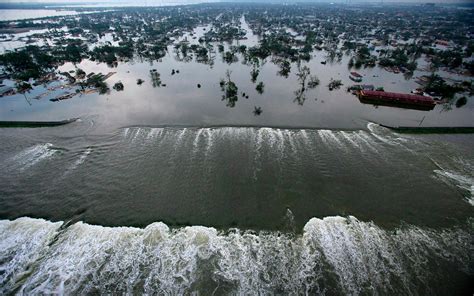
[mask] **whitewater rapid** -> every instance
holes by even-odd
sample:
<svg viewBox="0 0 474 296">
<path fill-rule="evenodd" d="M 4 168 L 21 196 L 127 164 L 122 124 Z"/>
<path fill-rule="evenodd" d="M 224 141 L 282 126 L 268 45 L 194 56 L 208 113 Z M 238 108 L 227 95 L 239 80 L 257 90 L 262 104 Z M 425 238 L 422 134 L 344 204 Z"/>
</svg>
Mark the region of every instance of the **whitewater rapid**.
<svg viewBox="0 0 474 296">
<path fill-rule="evenodd" d="M 456 272 L 472 277 L 473 247 L 472 229 L 429 229 L 406 225 L 395 230 L 384 230 L 373 223 L 360 221 L 354 217 L 337 217 L 314 218 L 307 222 L 302 234 L 295 234 L 265 231 L 243 231 L 236 229 L 221 231 L 209 227 L 195 226 L 171 229 L 164 222 L 153 223 L 142 229 L 130 227 L 105 227 L 79 222 L 69 225 L 63 222 L 52 222 L 40 219 L 24 218 L 0 221 L 0 294 L 16 293 L 21 294 L 172 294 L 176 295 L 199 293 L 206 295 L 235 294 L 361 294 L 418 294 L 423 291 L 439 294 L 435 283 L 443 277 L 443 269 L 447 266 L 455 266 Z"/>
<path fill-rule="evenodd" d="M 229 294 L 298 295 L 302 294 L 351 295 L 436 295 L 451 294 L 474 278 L 474 246 L 472 221 L 465 223 L 471 208 L 474 182 L 472 155 L 448 144 L 430 140 L 424 137 L 398 134 L 370 122 L 365 130 L 344 130 L 235 127 L 128 127 L 90 142 L 81 138 L 25 140 L 16 150 L 6 148 L 0 163 L 4 172 L 2 185 L 4 217 L 30 216 L 63 219 L 79 209 L 84 209 L 86 221 L 116 225 L 149 225 L 144 228 L 99 226 L 80 222 L 54 222 L 26 217 L 0 221 L 0 294 L 38 295 L 43 294 L 183 294 L 218 295 Z M 162 222 L 148 223 L 161 219 L 173 225 L 194 224 L 221 225 L 222 229 L 200 226 L 173 228 Z M 284 229 L 289 232 L 229 229 L 234 224 L 243 228 Z M 295 217 L 289 210 L 280 224 L 286 207 L 299 214 Z M 316 218 L 337 214 L 358 216 Z M 379 225 L 394 227 L 388 230 Z"/>
</svg>

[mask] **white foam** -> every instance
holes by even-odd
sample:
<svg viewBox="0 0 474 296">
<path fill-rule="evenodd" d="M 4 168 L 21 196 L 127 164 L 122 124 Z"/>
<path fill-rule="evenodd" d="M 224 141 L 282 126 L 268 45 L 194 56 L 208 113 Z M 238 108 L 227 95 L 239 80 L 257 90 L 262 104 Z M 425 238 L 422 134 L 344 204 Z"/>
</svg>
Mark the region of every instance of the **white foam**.
<svg viewBox="0 0 474 296">
<path fill-rule="evenodd" d="M 18 290 L 19 294 L 196 294 L 203 283 L 213 284 L 213 290 L 200 290 L 205 294 L 229 292 L 233 294 L 310 294 L 338 292 L 344 294 L 415 294 L 420 288 L 413 283 L 419 278 L 428 281 L 433 274 L 441 271 L 430 266 L 429 260 L 454 262 L 463 270 L 469 270 L 471 241 L 469 232 L 457 229 L 449 230 L 437 230 L 423 229 L 411 226 L 388 232 L 371 223 L 362 222 L 353 217 L 327 217 L 323 219 L 314 218 L 307 222 L 302 235 L 294 235 L 275 232 L 247 232 L 236 229 L 229 232 L 220 232 L 211 227 L 193 226 L 170 230 L 164 223 L 153 223 L 142 229 L 130 227 L 104 227 L 78 222 L 59 234 L 58 229 L 61 223 L 53 223 L 42 220 L 23 218 L 12 221 L 0 221 L 0 270 L 8 270 L 0 275 L 0 293 L 8 294 L 24 275 L 24 282 Z M 331 273 L 336 281 L 327 278 Z M 27 266 L 35 266 L 26 273 Z M 430 291 L 430 286 L 421 288 Z M 57 239 L 48 247 L 56 235 Z"/>
<path fill-rule="evenodd" d="M 278 150 L 281 146 L 281 139 L 275 129 L 271 128 L 262 128 L 264 139 L 266 139 L 268 144 L 271 148 L 275 148 L 275 145 Z"/>
<path fill-rule="evenodd" d="M 31 273 L 35 263 L 48 249 L 48 245 L 58 230 L 62 223 L 54 223 L 39 219 L 21 218 L 13 221 L 0 220 L 0 295 L 8 294 L 9 291 L 13 291 L 23 278 L 27 276 Z"/>
<path fill-rule="evenodd" d="M 367 127 L 369 130 L 371 132 L 375 134 L 380 130 L 383 131 L 388 132 L 388 129 L 383 127 L 378 124 L 372 122 L 368 122 Z"/>
<path fill-rule="evenodd" d="M 336 133 L 330 130 L 318 130 L 318 133 L 320 137 L 326 146 L 333 147 L 335 144 L 335 146 L 345 150 L 345 146 L 341 140 L 334 134 Z"/>
<path fill-rule="evenodd" d="M 340 132 L 344 139 L 348 142 L 354 147 L 362 151 L 364 150 L 361 146 L 354 138 L 354 137 L 353 133 L 351 133 L 342 131 Z"/>
<path fill-rule="evenodd" d="M 131 142 L 134 143 L 140 136 L 142 132 L 142 128 L 135 128 L 135 132 L 133 136 L 132 135 L 132 139 Z"/>
<path fill-rule="evenodd" d="M 308 134 L 306 130 L 300 130 L 299 133 L 301 135 L 301 139 L 302 139 L 305 146 L 310 147 L 311 147 L 311 141 Z"/>
<path fill-rule="evenodd" d="M 157 139 L 155 138 L 161 137 L 162 134 L 164 130 L 163 128 L 151 128 L 147 136 L 147 139 L 150 140 Z"/>
<path fill-rule="evenodd" d="M 373 140 L 373 139 L 368 136 L 366 132 L 362 131 L 360 131 L 354 133 L 355 137 L 359 143 L 366 146 L 371 150 L 374 152 L 379 153 L 378 148 L 377 150 L 376 144 Z"/>
<path fill-rule="evenodd" d="M 174 143 L 173 150 L 176 151 L 182 144 L 184 140 L 186 134 L 188 130 L 186 129 L 188 128 L 183 128 L 183 129 L 178 132 L 179 131 L 175 131 L 173 132 L 177 133 L 175 138 L 172 140 L 176 141 Z"/>
<path fill-rule="evenodd" d="M 454 171 L 442 170 L 434 170 L 434 172 L 438 175 L 443 177 L 446 178 L 452 182 L 458 187 L 468 192 L 469 194 L 466 198 L 467 202 L 473 206 L 474 206 L 474 178 L 470 176 L 460 174 L 460 173 Z"/>
<path fill-rule="evenodd" d="M 284 134 L 285 134 L 286 138 L 287 137 L 290 144 L 291 149 L 294 155 L 297 155 L 297 148 L 294 139 L 294 134 L 293 132 L 289 130 L 285 130 Z"/>
<path fill-rule="evenodd" d="M 127 138 L 129 134 L 130 128 L 124 128 L 123 131 L 123 137 L 126 138 Z"/>
<path fill-rule="evenodd" d="M 183 128 L 178 134 L 177 141 L 176 141 L 178 144 L 181 143 L 181 142 L 183 139 L 187 131 L 187 128 Z"/>
<path fill-rule="evenodd" d="M 32 147 L 26 149 L 16 155 L 12 158 L 12 162 L 14 162 L 19 166 L 21 170 L 31 167 L 40 162 L 53 156 L 57 150 L 51 149 L 54 144 L 48 143 L 44 144 L 38 144 Z"/>
<path fill-rule="evenodd" d="M 86 149 L 80 156 L 76 161 L 74 165 L 76 167 L 82 164 L 90 153 L 92 152 L 92 149 L 90 147 Z"/>
<path fill-rule="evenodd" d="M 207 139 L 207 143 L 205 153 L 206 157 L 208 157 L 210 152 L 211 152 L 214 142 L 214 130 L 210 128 L 206 128 L 205 130 Z"/>
<path fill-rule="evenodd" d="M 253 179 L 257 181 L 257 175 L 261 168 L 262 147 L 263 141 L 264 141 L 263 136 L 263 132 L 262 128 L 259 128 L 254 135 L 253 144 L 254 142 L 254 152 L 255 150 L 253 165 L 254 163 L 253 175 Z"/>
<path fill-rule="evenodd" d="M 204 130 L 203 128 L 200 128 L 196 134 L 196 135 L 193 142 L 193 153 L 196 153 L 197 152 L 199 143 L 200 137 Z"/>
<path fill-rule="evenodd" d="M 260 128 L 257 130 L 255 143 L 256 148 L 254 149 L 258 152 L 256 153 L 259 154 L 262 148 L 263 138 L 263 132 L 264 132 L 263 128 Z"/>
<path fill-rule="evenodd" d="M 386 132 L 388 132 L 388 130 L 384 128 L 381 127 L 381 126 L 374 123 L 369 122 L 367 125 L 367 127 L 373 136 L 380 141 L 388 145 L 397 145 L 399 144 L 395 141 L 389 138 L 384 137 L 380 135 L 379 134 L 379 129 L 383 129 Z"/>
</svg>

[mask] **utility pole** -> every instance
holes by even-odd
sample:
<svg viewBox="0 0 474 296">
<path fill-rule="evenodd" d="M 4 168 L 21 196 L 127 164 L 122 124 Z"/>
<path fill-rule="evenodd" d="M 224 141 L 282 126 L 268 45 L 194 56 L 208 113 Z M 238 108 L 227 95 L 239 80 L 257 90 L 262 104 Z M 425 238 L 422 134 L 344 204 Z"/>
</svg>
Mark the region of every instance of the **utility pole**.
<svg viewBox="0 0 474 296">
<path fill-rule="evenodd" d="M 420 127 L 423 122 L 426 116 L 424 116 L 420 122 L 419 125 Z"/>
</svg>

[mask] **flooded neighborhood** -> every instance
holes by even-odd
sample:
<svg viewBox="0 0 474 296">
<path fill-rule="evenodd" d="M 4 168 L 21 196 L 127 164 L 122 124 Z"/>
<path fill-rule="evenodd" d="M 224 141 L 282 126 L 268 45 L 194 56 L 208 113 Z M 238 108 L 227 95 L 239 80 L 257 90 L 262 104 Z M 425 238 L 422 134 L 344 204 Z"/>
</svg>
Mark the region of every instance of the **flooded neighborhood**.
<svg viewBox="0 0 474 296">
<path fill-rule="evenodd" d="M 229 6 L 218 4 L 204 4 L 195 6 L 148 8 L 125 8 L 35 20 L 5 21 L 1 24 L 2 73 L 2 118 L 27 120 L 61 119 L 78 116 L 78 109 L 131 118 L 118 124 L 137 124 L 144 115 L 147 123 L 208 125 L 213 124 L 243 124 L 318 127 L 361 127 L 357 123 L 344 121 L 366 119 L 392 126 L 472 126 L 472 112 L 466 111 L 469 99 L 472 95 L 472 11 L 426 5 L 397 6 L 287 5 L 234 4 Z M 181 112 L 165 112 L 139 108 L 152 103 L 151 99 Z M 224 78 L 234 83 L 236 96 L 230 98 L 220 90 Z M 382 91 L 393 93 L 387 102 L 377 94 Z M 199 102 L 201 112 L 195 112 L 196 96 L 202 97 Z M 256 107 L 263 111 L 258 118 L 252 118 Z M 405 101 L 398 99 L 399 94 L 411 95 Z M 344 117 L 333 123 L 329 117 Z M 35 118 L 30 118 L 29 110 L 35 110 Z M 424 101 L 421 105 L 416 103 L 417 97 Z M 425 112 L 405 111 L 398 108 L 416 110 Z M 218 104 L 233 108 L 229 111 Z"/>
</svg>

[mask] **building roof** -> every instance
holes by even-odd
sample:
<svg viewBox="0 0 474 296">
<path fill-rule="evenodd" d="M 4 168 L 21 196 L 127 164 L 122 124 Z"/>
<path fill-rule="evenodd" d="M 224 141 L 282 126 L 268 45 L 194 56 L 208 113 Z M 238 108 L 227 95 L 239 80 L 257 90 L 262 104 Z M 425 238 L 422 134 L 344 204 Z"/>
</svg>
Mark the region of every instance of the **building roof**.
<svg viewBox="0 0 474 296">
<path fill-rule="evenodd" d="M 364 90 L 360 93 L 364 96 L 373 97 L 377 97 L 391 99 L 397 99 L 405 101 L 415 101 L 434 102 L 433 98 L 426 96 L 407 94 L 388 92 L 378 91 Z"/>
</svg>

